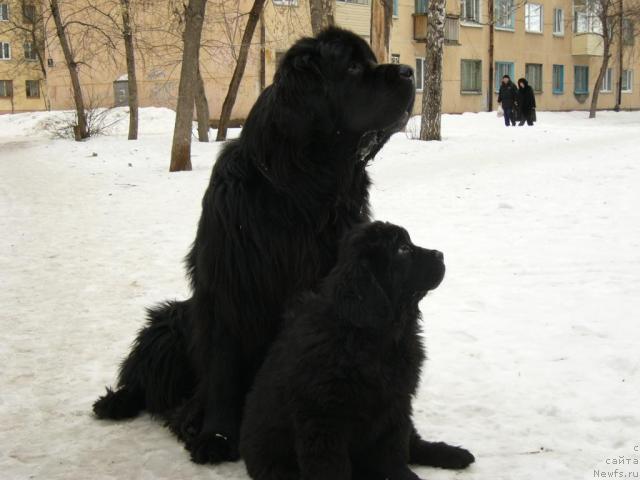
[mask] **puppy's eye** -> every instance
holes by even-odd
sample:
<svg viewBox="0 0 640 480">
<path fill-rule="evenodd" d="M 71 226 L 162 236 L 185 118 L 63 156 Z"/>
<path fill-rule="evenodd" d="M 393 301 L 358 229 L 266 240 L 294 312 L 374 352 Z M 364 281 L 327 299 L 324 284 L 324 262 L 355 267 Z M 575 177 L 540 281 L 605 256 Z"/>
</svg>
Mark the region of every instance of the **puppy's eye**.
<svg viewBox="0 0 640 480">
<path fill-rule="evenodd" d="M 408 244 L 404 244 L 399 247 L 397 252 L 399 256 L 400 255 L 406 255 L 410 253 L 411 252 L 411 248 Z"/>
<path fill-rule="evenodd" d="M 348 69 L 348 73 L 352 74 L 356 74 L 361 72 L 362 68 L 362 66 L 359 62 L 352 61 L 349 65 L 347 71 Z"/>
</svg>

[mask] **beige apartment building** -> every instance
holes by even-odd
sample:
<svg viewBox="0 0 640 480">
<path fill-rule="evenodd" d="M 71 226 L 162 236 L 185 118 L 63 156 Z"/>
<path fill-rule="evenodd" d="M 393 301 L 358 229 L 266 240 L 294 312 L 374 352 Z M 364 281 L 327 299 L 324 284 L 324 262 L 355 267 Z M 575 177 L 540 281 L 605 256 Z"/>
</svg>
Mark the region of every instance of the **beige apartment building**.
<svg viewBox="0 0 640 480">
<path fill-rule="evenodd" d="M 588 0 L 537 0 L 533 3 L 516 0 L 494 0 L 494 34 L 493 62 L 489 51 L 491 18 L 487 0 L 448 1 L 445 34 L 443 111 L 451 113 L 487 111 L 491 98 L 495 110 L 496 87 L 502 74 L 527 78 L 536 91 L 538 108 L 546 110 L 569 110 L 588 109 L 602 58 L 602 43 L 597 22 Z M 15 22 L 18 17 L 27 22 L 17 0 L 0 0 L 0 46 L 9 49 L 9 56 L 0 50 L 0 113 L 45 109 L 67 109 L 73 106 L 68 76 L 62 53 L 50 30 L 44 33 L 46 83 L 36 61 L 30 58 L 28 43 L 18 34 L 3 34 L 2 22 Z M 181 39 L 172 0 L 138 1 L 134 15 L 138 37 L 137 70 L 141 106 L 175 107 L 179 76 Z M 245 117 L 264 85 L 271 81 L 279 57 L 296 38 L 310 33 L 308 0 L 270 0 L 255 35 L 246 70 L 232 117 L 241 119 Z M 251 1 L 209 0 L 207 22 L 204 29 L 201 67 L 212 120 L 218 117 L 233 69 L 243 26 Z M 68 27 L 80 67 L 81 79 L 87 103 L 91 106 L 125 105 L 127 97 L 126 68 L 117 32 L 107 41 L 98 33 Z M 389 61 L 410 64 L 416 68 L 417 92 L 416 113 L 420 110 L 426 34 L 426 0 L 395 0 Z M 622 69 L 622 108 L 640 108 L 640 56 L 635 47 L 634 24 L 627 21 L 625 25 L 622 66 L 618 59 L 618 44 L 614 44 L 610 66 L 600 95 L 599 108 L 611 108 L 615 105 L 618 74 Z M 336 5 L 336 23 L 370 40 L 370 0 L 337 0 Z M 83 15 L 91 15 L 83 6 L 84 0 L 65 0 L 63 14 L 72 19 L 74 4 Z M 105 12 L 117 2 L 101 0 Z M 34 96 L 34 81 L 38 82 L 38 97 Z M 489 79 L 490 64 L 495 68 Z"/>
<path fill-rule="evenodd" d="M 36 21 L 38 15 L 34 4 L 25 4 L 17 0 L 0 0 L 0 114 L 26 111 L 43 110 L 47 108 L 45 86 L 43 82 L 43 71 L 38 59 L 35 42 L 41 41 L 40 29 Z"/>
</svg>

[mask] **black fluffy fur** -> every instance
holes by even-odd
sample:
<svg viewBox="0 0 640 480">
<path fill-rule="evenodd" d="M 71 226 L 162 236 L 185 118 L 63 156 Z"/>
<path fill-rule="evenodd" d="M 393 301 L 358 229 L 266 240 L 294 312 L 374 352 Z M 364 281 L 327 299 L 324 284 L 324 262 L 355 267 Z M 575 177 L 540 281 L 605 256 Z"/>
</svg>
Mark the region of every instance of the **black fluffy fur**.
<svg viewBox="0 0 640 480">
<path fill-rule="evenodd" d="M 410 67 L 390 64 L 378 65 L 368 45 L 359 36 L 333 27 L 314 38 L 302 38 L 286 53 L 271 85 L 262 92 L 248 117 L 240 138 L 227 143 L 213 168 L 210 183 L 202 201 L 202 212 L 196 238 L 187 260 L 193 295 L 187 302 L 168 302 L 151 310 L 147 325 L 141 330 L 120 371 L 117 388 L 96 401 L 93 409 L 99 418 L 119 419 L 136 416 L 143 408 L 166 419 L 197 463 L 214 463 L 238 458 L 238 436 L 244 398 L 267 351 L 281 326 L 285 302 L 299 292 L 314 288 L 335 264 L 339 239 L 354 225 L 369 220 L 368 188 L 370 184 L 365 167 L 389 138 L 405 124 L 414 101 L 414 86 Z M 433 465 L 439 462 L 418 449 L 431 448 L 416 435 L 414 439 L 418 461 L 426 459 Z"/>
<path fill-rule="evenodd" d="M 408 468 L 411 425 L 411 399 L 416 390 L 424 355 L 420 336 L 418 303 L 425 294 L 439 285 L 444 275 L 443 257 L 440 252 L 421 248 L 412 244 L 405 230 L 394 225 L 375 222 L 355 228 L 343 242 L 337 264 L 322 284 L 318 293 L 307 293 L 288 314 L 285 326 L 269 352 L 247 398 L 241 434 L 241 452 L 251 477 L 256 480 L 330 479 L 335 480 L 367 479 L 412 480 L 419 478 Z"/>
</svg>

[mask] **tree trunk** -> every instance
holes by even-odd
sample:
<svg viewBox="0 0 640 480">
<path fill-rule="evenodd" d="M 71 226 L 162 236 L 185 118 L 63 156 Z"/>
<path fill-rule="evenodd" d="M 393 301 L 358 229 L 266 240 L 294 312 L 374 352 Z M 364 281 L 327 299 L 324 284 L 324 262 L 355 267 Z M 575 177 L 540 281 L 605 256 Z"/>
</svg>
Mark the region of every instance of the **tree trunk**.
<svg viewBox="0 0 640 480">
<path fill-rule="evenodd" d="M 74 133 L 76 141 L 80 141 L 89 137 L 90 133 L 87 126 L 85 107 L 79 78 L 78 65 L 73 56 L 61 17 L 58 0 L 50 0 L 50 9 L 56 28 L 56 34 L 61 46 L 70 77 L 75 105 L 76 106 L 77 124 L 74 129 Z"/>
<path fill-rule="evenodd" d="M 185 25 L 183 35 L 183 54 L 176 111 L 176 116 L 171 155 L 170 171 L 192 170 L 190 154 L 194 105 L 202 30 L 206 7 L 206 0 L 189 0 L 189 4 L 185 6 Z"/>
<path fill-rule="evenodd" d="M 321 31 L 326 28 L 335 24 L 335 0 L 309 0 L 311 26 L 313 35 L 317 35 Z"/>
<path fill-rule="evenodd" d="M 262 12 L 260 16 L 260 71 L 259 73 L 260 89 L 261 93 L 266 87 L 266 28 L 264 18 L 264 12 Z"/>
<path fill-rule="evenodd" d="M 593 90 L 589 114 L 589 119 L 596 118 L 597 107 L 599 95 L 603 80 L 608 67 L 610 56 L 610 47 L 611 42 L 608 27 L 603 23 L 603 54 L 601 67 Z"/>
<path fill-rule="evenodd" d="M 494 44 L 495 31 L 494 22 L 494 0 L 489 0 L 488 4 L 489 20 L 489 45 L 488 78 L 487 107 L 487 111 L 491 112 L 493 109 L 494 87 L 494 55 L 495 51 Z"/>
<path fill-rule="evenodd" d="M 200 142 L 209 143 L 209 107 L 200 67 L 198 65 L 197 72 L 197 81 L 195 101 L 196 112 L 198 128 L 198 138 Z"/>
<path fill-rule="evenodd" d="M 137 140 L 138 136 L 138 123 L 139 107 L 134 46 L 130 12 L 130 0 L 121 0 L 123 31 L 123 39 L 124 41 L 128 80 L 128 101 L 130 117 L 129 118 L 129 127 L 128 140 Z"/>
<path fill-rule="evenodd" d="M 237 61 L 221 111 L 216 141 L 222 141 L 226 140 L 228 125 L 231 114 L 245 69 L 252 40 L 255 30 L 266 0 L 255 0 L 250 11 L 243 35 Z"/>
<path fill-rule="evenodd" d="M 442 88 L 443 51 L 444 39 L 445 9 L 445 0 L 430 0 L 427 15 L 428 22 L 427 31 L 423 91 L 423 95 L 420 140 L 441 140 L 441 122 Z"/>
<path fill-rule="evenodd" d="M 624 31 L 623 27 L 624 11 L 623 0 L 619 0 L 618 26 L 619 30 L 618 43 L 618 76 L 616 88 L 616 104 L 614 109 L 617 113 L 621 110 L 622 98 L 622 85 L 624 62 Z"/>
<path fill-rule="evenodd" d="M 393 0 L 372 0 L 371 9 L 370 31 L 371 47 L 379 63 L 385 63 L 389 61 L 390 36 L 393 17 Z"/>
</svg>

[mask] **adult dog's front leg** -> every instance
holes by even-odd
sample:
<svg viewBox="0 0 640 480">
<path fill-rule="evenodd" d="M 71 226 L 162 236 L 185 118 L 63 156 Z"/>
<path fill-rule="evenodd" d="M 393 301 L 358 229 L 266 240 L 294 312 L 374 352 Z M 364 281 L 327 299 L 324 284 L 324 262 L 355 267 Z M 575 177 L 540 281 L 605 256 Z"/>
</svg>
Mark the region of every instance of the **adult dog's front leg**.
<svg viewBox="0 0 640 480">
<path fill-rule="evenodd" d="M 236 461 L 239 457 L 238 451 L 239 431 L 241 418 L 242 392 L 242 380 L 239 376 L 240 368 L 238 354 L 235 344 L 228 338 L 224 341 L 215 341 L 215 351 L 210 353 L 207 370 L 203 372 L 192 408 L 202 409 L 202 423 L 198 434 L 187 440 L 186 447 L 195 463 L 218 463 L 226 461 Z"/>
<path fill-rule="evenodd" d="M 415 429 L 414 426 L 410 438 L 409 459 L 411 464 L 423 465 L 448 469 L 462 469 L 466 468 L 476 460 L 471 452 L 461 447 L 449 445 L 443 442 L 428 442 L 422 439 Z"/>
</svg>

